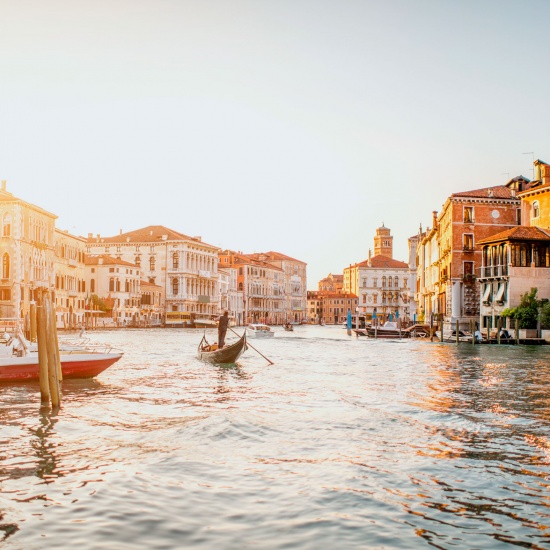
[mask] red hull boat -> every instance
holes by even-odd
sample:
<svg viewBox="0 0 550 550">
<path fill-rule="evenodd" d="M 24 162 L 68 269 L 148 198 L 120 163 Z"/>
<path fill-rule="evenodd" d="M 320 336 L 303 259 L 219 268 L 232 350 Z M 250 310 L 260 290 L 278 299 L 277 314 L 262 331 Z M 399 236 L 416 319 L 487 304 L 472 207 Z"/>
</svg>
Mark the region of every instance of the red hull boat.
<svg viewBox="0 0 550 550">
<path fill-rule="evenodd" d="M 60 355 L 63 379 L 78 378 L 91 378 L 96 376 L 105 370 L 120 359 L 123 354 L 119 352 L 99 353 L 73 352 Z M 32 353 L 23 357 L 13 356 L 0 356 L 0 382 L 15 382 L 35 380 L 39 380 L 39 366 L 37 354 Z"/>
</svg>

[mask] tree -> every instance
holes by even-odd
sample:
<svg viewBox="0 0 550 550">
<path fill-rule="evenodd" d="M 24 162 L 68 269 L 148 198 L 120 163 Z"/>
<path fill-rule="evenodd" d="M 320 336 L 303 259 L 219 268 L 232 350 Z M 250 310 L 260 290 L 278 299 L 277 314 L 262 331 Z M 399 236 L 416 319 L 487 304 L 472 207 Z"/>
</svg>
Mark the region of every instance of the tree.
<svg viewBox="0 0 550 550">
<path fill-rule="evenodd" d="M 514 308 L 506 308 L 501 314 L 502 317 L 508 317 L 519 320 L 519 328 L 524 329 L 532 329 L 537 328 L 537 323 L 539 315 L 539 307 L 548 301 L 546 300 L 538 300 L 537 297 L 538 288 L 531 288 L 531 290 L 522 295 L 520 300 L 520 304 Z"/>
<path fill-rule="evenodd" d="M 92 294 L 89 298 L 89 303 L 92 307 L 92 309 L 96 309 L 104 312 L 107 311 L 107 307 L 104 301 L 95 294 Z"/>
</svg>

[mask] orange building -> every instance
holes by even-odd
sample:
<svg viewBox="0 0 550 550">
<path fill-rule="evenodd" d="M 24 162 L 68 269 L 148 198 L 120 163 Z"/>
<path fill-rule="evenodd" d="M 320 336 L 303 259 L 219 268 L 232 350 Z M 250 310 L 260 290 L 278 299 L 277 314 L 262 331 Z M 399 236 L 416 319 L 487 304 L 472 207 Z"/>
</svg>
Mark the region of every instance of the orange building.
<svg viewBox="0 0 550 550">
<path fill-rule="evenodd" d="M 419 250 L 428 245 L 433 247 L 432 239 L 436 236 L 438 252 L 430 265 L 419 261 L 419 265 L 431 272 L 418 275 L 427 285 L 423 287 L 424 303 L 420 304 L 428 314 L 442 314 L 445 321 L 454 324 L 457 320 L 467 325 L 470 319 L 478 320 L 480 299 L 479 286 L 476 282 L 482 263 L 479 241 L 516 226 L 520 223 L 520 201 L 516 196 L 516 191 L 507 185 L 501 185 L 452 194 L 445 203 L 439 216 L 434 216 L 434 226 L 429 234 L 432 238 L 425 237 L 420 245 Z"/>
</svg>

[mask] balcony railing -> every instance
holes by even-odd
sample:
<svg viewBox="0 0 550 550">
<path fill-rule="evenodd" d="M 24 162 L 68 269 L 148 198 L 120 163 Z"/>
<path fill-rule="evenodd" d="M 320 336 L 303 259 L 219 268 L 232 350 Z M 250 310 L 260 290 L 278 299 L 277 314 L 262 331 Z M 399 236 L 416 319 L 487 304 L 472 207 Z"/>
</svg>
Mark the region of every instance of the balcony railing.
<svg viewBox="0 0 550 550">
<path fill-rule="evenodd" d="M 508 275 L 508 265 L 504 264 L 502 265 L 484 266 L 480 268 L 480 278 L 487 278 L 504 277 Z"/>
</svg>

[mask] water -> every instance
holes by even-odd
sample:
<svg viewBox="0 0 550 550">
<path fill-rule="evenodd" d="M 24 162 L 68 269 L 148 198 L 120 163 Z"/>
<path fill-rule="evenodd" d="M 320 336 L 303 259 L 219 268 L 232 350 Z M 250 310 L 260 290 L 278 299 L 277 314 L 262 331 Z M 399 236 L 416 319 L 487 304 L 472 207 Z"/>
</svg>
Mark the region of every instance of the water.
<svg viewBox="0 0 550 550">
<path fill-rule="evenodd" d="M 161 329 L 94 332 L 94 340 L 108 341 L 125 351 L 124 358 L 94 380 L 64 381 L 62 407 L 56 414 L 40 408 L 38 385 L 0 386 L 0 546 L 11 549 L 66 548 L 92 549 L 393 548 L 550 548 L 550 347 L 455 345 L 406 340 L 388 341 L 351 337 L 340 327 L 303 326 L 290 333 L 280 329 L 272 340 L 252 340 L 252 346 L 275 363 L 271 365 L 252 348 L 231 368 L 200 363 L 194 356 L 202 331 Z"/>
</svg>

